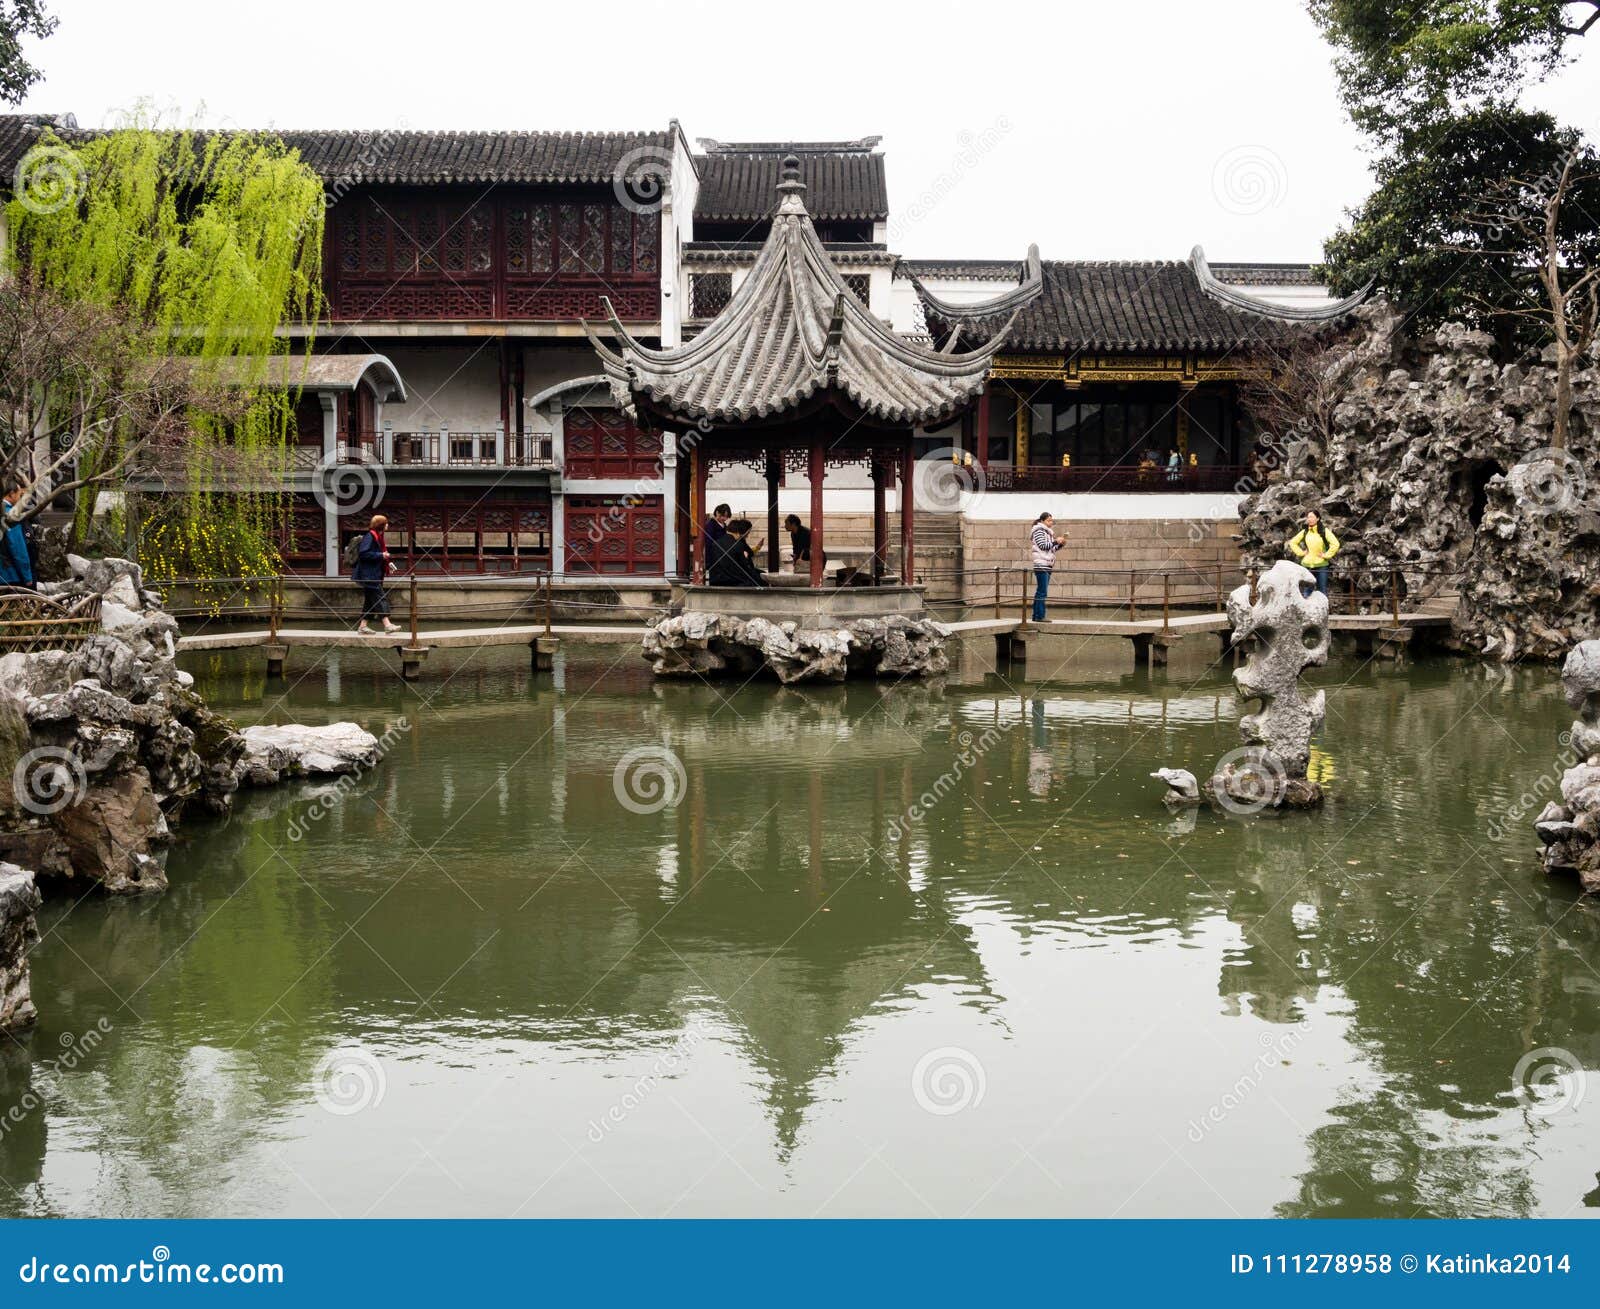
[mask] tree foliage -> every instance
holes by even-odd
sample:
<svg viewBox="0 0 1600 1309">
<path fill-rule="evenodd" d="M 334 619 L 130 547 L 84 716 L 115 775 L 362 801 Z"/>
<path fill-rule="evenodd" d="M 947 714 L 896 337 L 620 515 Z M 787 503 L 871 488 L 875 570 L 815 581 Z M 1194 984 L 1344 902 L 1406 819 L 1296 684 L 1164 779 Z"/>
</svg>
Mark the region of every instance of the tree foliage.
<svg viewBox="0 0 1600 1309">
<path fill-rule="evenodd" d="M 1600 16 L 1600 0 L 1566 3 L 1552 0 L 1309 0 L 1310 12 L 1334 47 L 1341 94 L 1350 116 L 1376 146 L 1374 191 L 1325 244 L 1323 271 L 1333 289 L 1344 295 L 1373 280 L 1423 330 L 1455 318 L 1492 330 L 1506 347 L 1544 343 L 1535 309 L 1545 288 L 1538 271 L 1550 254 L 1540 232 L 1524 222 L 1479 222 L 1487 206 L 1518 195 L 1542 214 L 1543 196 L 1576 150 L 1577 168 L 1554 234 L 1555 257 L 1569 268 L 1593 266 L 1600 193 L 1591 177 L 1593 153 L 1578 133 L 1516 103 L 1521 91 L 1552 73 Z"/>
<path fill-rule="evenodd" d="M 1494 106 L 1403 132 L 1395 149 L 1375 162 L 1376 189 L 1325 244 L 1326 273 L 1336 294 L 1348 294 L 1373 279 L 1423 330 L 1453 318 L 1493 331 L 1505 345 L 1537 343 L 1541 334 L 1523 315 L 1540 300 L 1538 268 L 1545 255 L 1541 237 L 1520 222 L 1486 223 L 1480 220 L 1489 202 L 1507 206 L 1514 195 L 1531 211 L 1540 205 L 1540 178 L 1553 185 L 1571 151 L 1579 149 L 1581 178 L 1563 209 L 1557 234 L 1559 255 L 1570 267 L 1592 267 L 1600 253 L 1600 183 L 1593 179 L 1595 156 L 1575 131 L 1560 128 L 1550 115 Z"/>
<path fill-rule="evenodd" d="M 27 91 L 43 74 L 24 56 L 21 47 L 22 37 L 44 39 L 53 33 L 59 21 L 48 13 L 40 0 L 0 0 L 0 100 L 13 105 L 20 104 Z"/>
<path fill-rule="evenodd" d="M 1562 63 L 1572 38 L 1582 34 L 1600 11 L 1600 3 L 1589 0 L 1580 5 L 1565 0 L 1309 0 L 1310 13 L 1337 52 L 1335 64 L 1346 109 L 1357 126 L 1380 142 L 1393 143 L 1403 134 L 1492 103 L 1510 104 L 1525 84 L 1545 78 Z"/>
<path fill-rule="evenodd" d="M 29 156 L 19 167 L 19 187 L 7 210 L 19 264 L 46 291 L 64 300 L 100 308 L 121 320 L 143 357 L 130 360 L 131 370 L 148 372 L 160 360 L 181 359 L 201 392 L 232 391 L 236 404 L 192 407 L 181 457 L 138 469 L 144 477 L 160 479 L 183 506 L 168 539 L 225 521 L 260 555 L 272 552 L 294 396 L 262 384 L 273 358 L 291 350 L 279 330 L 284 323 L 314 323 L 321 313 L 320 272 L 323 203 L 321 181 L 294 153 L 270 135 L 201 133 L 138 123 L 108 133 L 44 141 L 30 155 L 51 165 L 28 174 Z M 124 423 L 109 443 L 137 443 L 141 434 Z M 173 521 L 171 497 L 162 505 L 163 521 Z"/>
</svg>

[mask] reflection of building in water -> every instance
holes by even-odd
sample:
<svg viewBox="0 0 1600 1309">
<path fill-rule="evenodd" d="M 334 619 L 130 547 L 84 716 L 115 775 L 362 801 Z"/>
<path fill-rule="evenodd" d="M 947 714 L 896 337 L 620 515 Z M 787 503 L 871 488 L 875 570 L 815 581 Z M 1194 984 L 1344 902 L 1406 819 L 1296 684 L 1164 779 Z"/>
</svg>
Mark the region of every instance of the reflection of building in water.
<svg viewBox="0 0 1600 1309">
<path fill-rule="evenodd" d="M 638 952 L 646 963 L 678 973 L 744 1035 L 749 1056 L 769 1080 L 767 1098 L 784 1155 L 793 1149 L 805 1112 L 846 1047 L 849 1029 L 875 1011 L 933 982 L 958 987 L 976 1004 L 988 1003 L 988 984 L 974 941 L 940 879 L 918 875 L 910 840 L 891 841 L 891 831 L 921 790 L 913 765 L 925 747 L 927 731 L 907 737 L 902 728 L 868 718 L 861 723 L 866 764 L 830 780 L 820 766 L 828 724 L 824 715 L 816 738 L 802 731 L 790 738 L 794 771 L 744 770 L 728 760 L 696 760 L 687 766 L 688 786 L 668 833 L 678 877 L 673 905 L 650 929 Z"/>
</svg>

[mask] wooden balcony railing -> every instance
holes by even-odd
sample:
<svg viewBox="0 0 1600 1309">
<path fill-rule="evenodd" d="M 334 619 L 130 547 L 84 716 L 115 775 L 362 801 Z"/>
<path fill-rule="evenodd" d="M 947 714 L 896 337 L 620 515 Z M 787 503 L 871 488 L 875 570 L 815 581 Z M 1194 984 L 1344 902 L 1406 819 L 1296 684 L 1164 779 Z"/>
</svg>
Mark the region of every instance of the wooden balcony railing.
<svg viewBox="0 0 1600 1309">
<path fill-rule="evenodd" d="M 492 431 L 473 431 L 442 428 L 435 430 L 397 431 L 386 428 L 339 441 L 340 462 L 377 463 L 387 466 L 553 468 L 553 444 L 550 437 Z"/>
</svg>

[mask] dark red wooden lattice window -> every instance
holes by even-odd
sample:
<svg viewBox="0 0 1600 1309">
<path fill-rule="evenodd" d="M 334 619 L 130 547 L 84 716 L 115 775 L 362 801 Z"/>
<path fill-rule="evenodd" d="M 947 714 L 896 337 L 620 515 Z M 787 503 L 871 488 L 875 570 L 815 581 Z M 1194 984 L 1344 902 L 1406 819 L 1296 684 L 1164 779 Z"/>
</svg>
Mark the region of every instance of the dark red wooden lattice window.
<svg viewBox="0 0 1600 1309">
<path fill-rule="evenodd" d="M 643 432 L 618 410 L 574 408 L 566 413 L 564 422 L 565 444 L 564 477 L 575 480 L 603 478 L 651 478 L 660 476 L 660 439 Z"/>
<path fill-rule="evenodd" d="M 567 496 L 566 500 L 566 567 L 569 572 L 609 575 L 660 575 L 663 570 L 664 521 L 661 496 L 626 497 Z"/>
</svg>

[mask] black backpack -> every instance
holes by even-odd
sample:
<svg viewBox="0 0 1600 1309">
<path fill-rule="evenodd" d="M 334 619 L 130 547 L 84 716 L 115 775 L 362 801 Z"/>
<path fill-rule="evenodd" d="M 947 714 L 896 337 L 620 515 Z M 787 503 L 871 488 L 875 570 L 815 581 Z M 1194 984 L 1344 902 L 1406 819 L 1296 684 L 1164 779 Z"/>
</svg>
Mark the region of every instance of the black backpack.
<svg viewBox="0 0 1600 1309">
<path fill-rule="evenodd" d="M 359 562 L 361 545 L 368 533 L 362 532 L 351 538 L 344 548 L 342 557 L 344 564 L 352 570 Z"/>
</svg>

